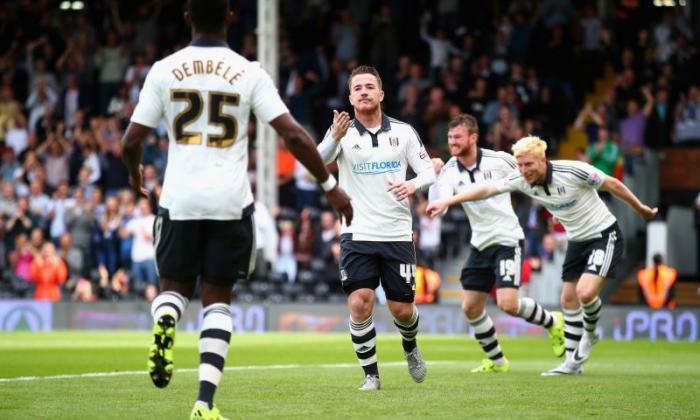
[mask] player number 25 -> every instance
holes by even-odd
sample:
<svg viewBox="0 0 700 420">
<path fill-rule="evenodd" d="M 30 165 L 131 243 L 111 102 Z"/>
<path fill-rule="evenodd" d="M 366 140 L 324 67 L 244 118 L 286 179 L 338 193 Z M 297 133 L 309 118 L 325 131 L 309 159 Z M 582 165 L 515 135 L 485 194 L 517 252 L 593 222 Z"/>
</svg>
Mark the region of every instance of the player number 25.
<svg viewBox="0 0 700 420">
<path fill-rule="evenodd" d="M 223 131 L 221 135 L 210 134 L 206 136 L 206 143 L 208 147 L 226 148 L 232 146 L 237 136 L 238 126 L 236 119 L 230 114 L 224 113 L 223 109 L 224 105 L 238 106 L 239 102 L 239 95 L 221 92 L 209 92 L 208 99 L 208 124 L 221 127 Z M 187 107 L 174 118 L 173 125 L 177 144 L 196 145 L 202 144 L 202 133 L 187 131 L 186 127 L 201 116 L 204 102 L 200 90 L 171 90 L 171 100 L 175 102 L 186 102 Z"/>
</svg>

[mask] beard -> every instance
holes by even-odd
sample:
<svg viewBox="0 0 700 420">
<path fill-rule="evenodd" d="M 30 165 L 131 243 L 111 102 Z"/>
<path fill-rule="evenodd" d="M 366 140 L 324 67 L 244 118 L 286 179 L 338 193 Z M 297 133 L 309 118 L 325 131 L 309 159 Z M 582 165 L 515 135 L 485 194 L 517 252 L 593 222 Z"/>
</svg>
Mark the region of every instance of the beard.
<svg viewBox="0 0 700 420">
<path fill-rule="evenodd" d="M 379 109 L 381 103 L 377 102 L 371 102 L 369 103 L 360 103 L 358 104 L 359 106 L 355 108 L 357 113 L 358 112 L 365 114 L 371 114 L 375 112 Z"/>
</svg>

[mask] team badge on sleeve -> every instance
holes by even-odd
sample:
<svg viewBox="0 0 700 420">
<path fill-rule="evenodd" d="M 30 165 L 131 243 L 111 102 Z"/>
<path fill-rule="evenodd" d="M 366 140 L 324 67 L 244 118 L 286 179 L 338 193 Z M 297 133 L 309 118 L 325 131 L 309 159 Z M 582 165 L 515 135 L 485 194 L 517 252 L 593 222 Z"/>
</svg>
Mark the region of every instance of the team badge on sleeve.
<svg viewBox="0 0 700 420">
<path fill-rule="evenodd" d="M 594 172 L 589 175 L 588 180 L 587 180 L 589 184 L 593 186 L 600 185 L 602 182 L 602 180 L 598 174 Z"/>
</svg>

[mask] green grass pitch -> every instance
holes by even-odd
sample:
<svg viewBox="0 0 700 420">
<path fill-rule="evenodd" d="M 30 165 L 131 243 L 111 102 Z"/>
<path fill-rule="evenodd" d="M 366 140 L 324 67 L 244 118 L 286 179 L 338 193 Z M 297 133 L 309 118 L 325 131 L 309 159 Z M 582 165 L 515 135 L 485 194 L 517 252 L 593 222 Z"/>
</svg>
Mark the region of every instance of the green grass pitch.
<svg viewBox="0 0 700 420">
<path fill-rule="evenodd" d="M 233 335 L 225 375 L 215 398 L 223 414 L 231 418 L 437 418 L 650 418 L 700 418 L 700 345 L 686 342 L 618 342 L 603 340 L 596 347 L 583 375 L 578 377 L 540 377 L 540 372 L 558 364 L 546 339 L 502 339 L 502 348 L 512 363 L 508 374 L 472 374 L 468 371 L 479 363 L 482 354 L 475 339 L 464 336 L 419 336 L 419 342 L 428 363 L 428 373 L 425 383 L 414 384 L 407 373 L 398 334 L 380 335 L 378 346 L 382 391 L 365 394 L 356 390 L 363 378 L 347 335 L 281 334 Z M 4 333 L 0 337 L 0 419 L 187 419 L 197 390 L 197 335 L 180 333 L 176 339 L 176 372 L 170 386 L 163 390 L 154 388 L 145 373 L 146 349 L 150 336 L 148 332 L 55 332 L 46 334 Z M 107 375 L 84 375 L 92 373 L 111 373 Z"/>
</svg>

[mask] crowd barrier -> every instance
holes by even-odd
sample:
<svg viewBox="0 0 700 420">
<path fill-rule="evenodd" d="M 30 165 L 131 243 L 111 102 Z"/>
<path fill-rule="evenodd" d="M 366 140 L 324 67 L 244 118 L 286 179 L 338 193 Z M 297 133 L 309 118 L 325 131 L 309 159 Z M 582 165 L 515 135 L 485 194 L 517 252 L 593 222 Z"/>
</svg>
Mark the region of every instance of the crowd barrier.
<svg viewBox="0 0 700 420">
<path fill-rule="evenodd" d="M 0 300 L 0 331 L 22 331 L 45 332 L 56 330 L 147 330 L 151 328 L 150 304 L 144 301 L 87 303 L 61 302 L 54 303 L 28 300 Z M 307 332 L 318 333 L 339 332 L 348 333 L 347 306 L 339 304 L 261 304 L 232 304 L 231 309 L 234 332 L 239 333 L 291 332 Z M 655 311 L 645 307 L 629 306 L 604 306 L 597 333 L 603 337 L 616 340 L 640 339 L 670 341 L 680 340 L 697 342 L 700 319 L 700 308 L 682 308 Z M 474 335 L 458 305 L 439 304 L 435 305 L 419 305 L 420 319 L 420 332 L 429 334 L 463 334 Z M 543 329 L 502 313 L 494 306 L 488 306 L 489 310 L 500 336 L 544 336 Z M 196 303 L 191 305 L 183 315 L 179 328 L 186 331 L 198 331 L 201 320 L 201 305 Z M 393 321 L 386 307 L 380 306 L 375 309 L 374 320 L 378 332 L 395 333 Z"/>
</svg>

